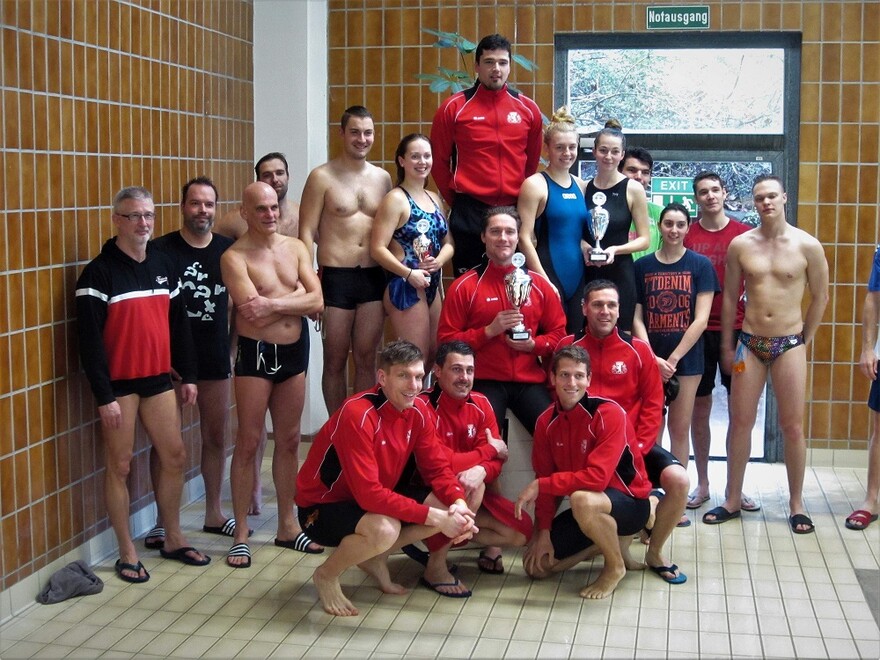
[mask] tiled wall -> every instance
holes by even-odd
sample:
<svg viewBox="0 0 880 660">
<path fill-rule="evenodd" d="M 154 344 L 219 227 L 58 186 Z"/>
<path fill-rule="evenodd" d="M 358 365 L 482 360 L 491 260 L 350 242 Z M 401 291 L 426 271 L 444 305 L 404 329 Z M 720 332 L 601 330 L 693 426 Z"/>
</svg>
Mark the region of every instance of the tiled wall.
<svg viewBox="0 0 880 660">
<path fill-rule="evenodd" d="M 878 130 L 880 123 L 880 15 L 877 2 L 802 2 L 700 1 L 710 7 L 712 31 L 794 30 L 803 32 L 801 107 L 800 195 L 797 201 L 800 227 L 822 240 L 831 269 L 832 297 L 810 355 L 806 432 L 812 449 L 865 449 L 868 430 L 867 382 L 854 367 L 861 340 L 860 321 L 871 257 L 878 240 Z M 511 39 L 515 52 L 534 60 L 540 68 L 531 74 L 514 65 L 511 80 L 549 115 L 553 105 L 553 41 L 555 32 L 645 32 L 645 6 L 664 2 L 591 2 L 563 0 L 457 2 L 402 0 L 331 0 L 329 22 L 329 116 L 332 137 L 343 108 L 355 103 L 365 103 L 377 118 L 377 139 L 371 156 L 391 171 L 394 150 L 400 138 L 415 129 L 429 134 L 432 117 L 442 98 L 415 77 L 420 73 L 434 73 L 437 66 L 472 69 L 472 61 L 462 64 L 454 50 L 432 48 L 433 38 L 420 30 L 424 27 L 460 33 L 475 42 L 486 33 L 499 32 Z M 338 141 L 330 140 L 331 155 L 338 153 Z"/>
<path fill-rule="evenodd" d="M 215 179 L 223 199 L 235 198 L 253 177 L 252 5 L 241 1 L 3 0 L 0 34 L 3 61 L 0 112 L 2 127 L 0 193 L 0 492 L 1 591 L 108 527 L 103 500 L 102 448 L 94 401 L 80 370 L 75 335 L 73 288 L 78 274 L 112 232 L 109 204 L 117 188 L 138 183 L 152 189 L 157 207 L 156 235 L 178 227 L 180 186 L 189 178 L 205 173 Z M 148 480 L 146 439 L 139 431 L 130 485 L 135 511 L 153 500 Z M 197 418 L 186 412 L 185 430 L 193 475 Z"/>
</svg>

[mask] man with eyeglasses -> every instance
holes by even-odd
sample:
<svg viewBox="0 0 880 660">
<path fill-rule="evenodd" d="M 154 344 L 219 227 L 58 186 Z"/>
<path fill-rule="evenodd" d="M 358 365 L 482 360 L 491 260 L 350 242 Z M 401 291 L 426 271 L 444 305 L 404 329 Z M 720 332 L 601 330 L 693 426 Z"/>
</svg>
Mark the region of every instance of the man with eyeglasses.
<svg viewBox="0 0 880 660">
<path fill-rule="evenodd" d="M 105 449 L 105 495 L 109 519 L 117 538 L 120 556 L 115 565 L 116 574 L 125 582 L 144 583 L 151 577 L 139 559 L 129 529 L 129 495 L 127 483 L 134 446 L 136 420 L 139 416 L 161 461 L 155 501 L 165 528 L 165 545 L 160 551 L 162 557 L 197 566 L 208 565 L 210 558 L 189 545 L 180 528 L 180 503 L 183 486 L 186 454 L 180 431 L 180 417 L 171 378 L 172 367 L 182 379 L 181 397 L 185 406 L 195 404 L 197 396 L 195 356 L 179 280 L 172 260 L 148 244 L 154 228 L 155 211 L 151 193 L 141 186 L 121 189 L 114 198 L 112 219 L 117 234 L 105 243 L 100 254 L 85 267 L 76 284 L 76 295 L 79 344 L 81 361 L 98 406 Z"/>
</svg>

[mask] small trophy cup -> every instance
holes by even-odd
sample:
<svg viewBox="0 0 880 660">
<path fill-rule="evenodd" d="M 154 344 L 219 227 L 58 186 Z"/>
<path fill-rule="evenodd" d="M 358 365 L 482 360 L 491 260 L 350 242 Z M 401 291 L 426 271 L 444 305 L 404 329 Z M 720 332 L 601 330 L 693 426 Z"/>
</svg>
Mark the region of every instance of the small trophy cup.
<svg viewBox="0 0 880 660">
<path fill-rule="evenodd" d="M 608 211 L 601 206 L 597 206 L 592 209 L 591 228 L 597 244 L 589 251 L 589 262 L 602 263 L 607 262 L 609 258 L 608 254 L 603 251 L 600 244 L 601 239 L 603 238 L 608 227 L 610 216 Z"/>
<path fill-rule="evenodd" d="M 421 233 L 413 240 L 412 245 L 415 255 L 421 263 L 426 257 L 431 255 L 432 244 L 426 233 L 430 228 L 430 224 L 428 220 L 423 218 L 416 225 L 416 230 Z"/>
<path fill-rule="evenodd" d="M 523 267 L 525 260 L 523 253 L 515 253 L 512 260 L 515 269 L 505 276 L 505 287 L 507 296 L 511 305 L 518 310 L 528 299 L 532 283 L 532 279 Z M 506 331 L 507 335 L 513 340 L 524 340 L 530 338 L 531 333 L 522 322 Z"/>
</svg>

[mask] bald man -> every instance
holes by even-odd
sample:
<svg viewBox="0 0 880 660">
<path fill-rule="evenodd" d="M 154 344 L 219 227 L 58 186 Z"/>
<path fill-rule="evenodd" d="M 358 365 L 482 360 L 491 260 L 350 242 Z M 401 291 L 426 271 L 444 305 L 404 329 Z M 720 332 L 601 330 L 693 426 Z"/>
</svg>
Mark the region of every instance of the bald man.
<svg viewBox="0 0 880 660">
<path fill-rule="evenodd" d="M 303 335 L 302 317 L 323 310 L 321 288 L 305 246 L 299 239 L 282 235 L 279 231 L 280 208 L 276 191 L 266 183 L 256 182 L 245 188 L 240 212 L 249 229 L 224 254 L 221 260 L 222 274 L 236 309 L 238 337 L 234 379 L 238 416 L 238 430 L 231 468 L 232 499 L 236 525 L 234 543 L 227 556 L 227 563 L 233 568 L 248 568 L 252 562 L 247 540 L 248 531 L 247 517 L 254 479 L 254 465 L 267 410 L 271 413 L 274 435 L 273 475 L 278 501 L 278 526 L 275 544 L 282 547 L 315 553 L 324 551 L 303 534 L 294 513 L 294 501 L 301 419 L 305 392 L 305 372 L 308 361 L 307 343 Z"/>
</svg>

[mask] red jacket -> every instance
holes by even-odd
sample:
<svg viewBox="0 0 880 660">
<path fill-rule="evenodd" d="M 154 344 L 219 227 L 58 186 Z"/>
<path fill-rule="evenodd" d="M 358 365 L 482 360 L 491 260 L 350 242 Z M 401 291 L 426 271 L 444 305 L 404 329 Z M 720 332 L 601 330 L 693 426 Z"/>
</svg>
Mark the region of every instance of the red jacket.
<svg viewBox="0 0 880 660">
<path fill-rule="evenodd" d="M 354 500 L 365 511 L 389 516 L 405 522 L 424 524 L 430 507 L 392 491 L 398 482 L 411 454 L 415 454 L 422 476 L 442 502 L 447 505 L 464 498 L 464 492 L 451 469 L 448 458 L 438 439 L 433 425 L 434 414 L 423 400 L 417 398 L 412 408 L 400 412 L 388 402 L 380 386 L 348 398 L 334 415 L 320 429 L 298 474 L 296 504 L 301 507 Z"/>
<path fill-rule="evenodd" d="M 495 438 L 500 437 L 495 414 L 487 398 L 478 392 L 473 392 L 465 399 L 457 399 L 443 392 L 438 384 L 432 390 L 423 392 L 420 396 L 435 412 L 437 434 L 443 445 L 449 449 L 452 471 L 456 474 L 479 465 L 485 468 L 487 475 L 483 482 L 490 483 L 500 475 L 503 463 L 498 457 L 497 450 L 488 443 L 485 431 L 487 427 Z"/>
<path fill-rule="evenodd" d="M 491 338 L 486 337 L 485 329 L 500 311 L 512 308 L 507 298 L 504 276 L 513 270 L 514 266 L 500 267 L 490 261 L 466 272 L 452 283 L 442 306 L 438 327 L 438 344 L 456 339 L 464 341 L 474 349 L 476 354 L 475 378 L 509 382 L 540 383 L 545 382 L 545 373 L 538 361 L 537 357 L 549 357 L 565 333 L 565 316 L 558 296 L 547 279 L 535 272 L 527 271 L 533 280 L 529 298 L 520 310 L 524 317 L 524 324 L 532 333 L 536 348 L 531 354 L 516 350 L 506 345 L 504 333 Z"/>
<path fill-rule="evenodd" d="M 490 206 L 515 205 L 524 179 L 537 171 L 541 153 L 543 128 L 541 111 L 535 102 L 523 95 L 513 91 L 506 85 L 501 90 L 492 91 L 477 82 L 473 87 L 454 94 L 441 104 L 433 119 L 431 138 L 434 164 L 432 174 L 443 197 L 451 206 L 457 193 L 467 194 Z"/>
<path fill-rule="evenodd" d="M 557 498 L 570 495 L 579 490 L 602 492 L 609 488 L 614 488 L 634 498 L 647 498 L 651 490 L 651 484 L 647 476 L 642 455 L 634 449 L 635 442 L 633 429 L 622 406 L 610 400 L 586 395 L 569 412 L 554 404 L 539 417 L 535 429 L 532 459 L 539 489 L 535 510 L 536 522 L 540 530 L 550 529 L 558 506 Z"/>
<path fill-rule="evenodd" d="M 625 333 L 625 340 L 616 326 L 610 335 L 601 340 L 588 333 L 565 336 L 555 350 L 571 344 L 584 348 L 590 356 L 592 377 L 589 389 L 592 395 L 613 400 L 623 408 L 634 427 L 639 449 L 643 457 L 651 450 L 655 443 L 662 425 L 664 397 L 662 378 L 653 352 L 647 342 Z"/>
</svg>

